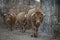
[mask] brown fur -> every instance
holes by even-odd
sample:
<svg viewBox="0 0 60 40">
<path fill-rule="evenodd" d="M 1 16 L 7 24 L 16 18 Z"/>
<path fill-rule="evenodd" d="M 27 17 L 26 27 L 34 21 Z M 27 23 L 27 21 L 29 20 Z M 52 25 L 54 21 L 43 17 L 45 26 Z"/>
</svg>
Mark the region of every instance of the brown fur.
<svg viewBox="0 0 60 40">
<path fill-rule="evenodd" d="M 7 22 L 8 27 L 12 32 L 13 28 L 14 23 L 15 25 L 16 18 L 16 14 L 14 13 L 8 13 L 10 14 L 6 14 L 5 18 L 6 20 L 6 24 Z"/>
<path fill-rule="evenodd" d="M 28 24 L 30 22 L 32 27 L 33 33 L 33 35 L 31 36 L 37 37 L 38 35 L 38 30 L 39 26 L 36 24 L 40 23 L 39 24 L 43 21 L 43 14 L 41 10 L 41 8 L 40 10 L 37 6 L 36 8 L 30 9 L 28 12 L 27 16 Z M 35 14 L 32 16 L 32 15 L 34 12 Z"/>
<path fill-rule="evenodd" d="M 20 29 L 23 33 L 25 30 L 26 21 L 25 14 L 26 16 L 25 12 L 22 12 L 18 14 L 17 17 L 17 22 L 18 22 L 20 26 Z"/>
</svg>

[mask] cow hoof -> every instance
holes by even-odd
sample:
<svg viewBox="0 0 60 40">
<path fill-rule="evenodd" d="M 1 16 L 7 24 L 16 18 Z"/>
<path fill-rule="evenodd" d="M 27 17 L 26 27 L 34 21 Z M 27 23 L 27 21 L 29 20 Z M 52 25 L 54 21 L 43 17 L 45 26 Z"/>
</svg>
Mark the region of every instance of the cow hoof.
<svg viewBox="0 0 60 40">
<path fill-rule="evenodd" d="M 14 30 L 9 30 L 12 31 Z"/>
<path fill-rule="evenodd" d="M 27 30 L 22 31 L 25 32 Z"/>
<path fill-rule="evenodd" d="M 25 31 L 22 31 L 22 33 L 25 33 Z"/>
<path fill-rule="evenodd" d="M 19 30 L 19 32 L 22 32 L 22 30 Z"/>
<path fill-rule="evenodd" d="M 34 37 L 32 34 L 31 37 Z"/>
<path fill-rule="evenodd" d="M 37 38 L 39 36 L 35 35 L 31 35 L 31 37 Z"/>
<path fill-rule="evenodd" d="M 8 29 L 8 31 L 12 31 L 14 30 Z"/>
<path fill-rule="evenodd" d="M 33 37 L 33 35 L 30 36 Z"/>
<path fill-rule="evenodd" d="M 35 35 L 33 36 L 36 38 L 39 36 Z"/>
</svg>

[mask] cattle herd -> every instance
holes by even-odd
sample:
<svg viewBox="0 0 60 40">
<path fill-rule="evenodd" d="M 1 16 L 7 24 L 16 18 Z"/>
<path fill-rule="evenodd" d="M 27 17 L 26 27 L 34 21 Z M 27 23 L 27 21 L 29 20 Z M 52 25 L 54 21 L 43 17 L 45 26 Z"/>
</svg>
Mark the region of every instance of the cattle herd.
<svg viewBox="0 0 60 40">
<path fill-rule="evenodd" d="M 24 33 L 26 30 L 26 25 L 29 25 L 27 27 L 31 28 L 32 29 L 32 33 L 31 37 L 38 37 L 38 29 L 41 22 L 42 24 L 43 19 L 43 15 L 44 17 L 42 10 L 37 7 L 36 7 L 34 8 L 33 8 L 29 10 L 28 9 L 28 13 L 25 13 L 24 11 L 17 14 L 13 12 L 11 13 L 4 14 L 4 19 L 2 20 L 6 20 L 5 21 L 7 25 L 6 25 L 9 30 L 12 31 L 13 31 L 13 26 L 17 24 L 14 23 L 18 23 L 19 25 L 19 27 L 20 31 Z"/>
</svg>

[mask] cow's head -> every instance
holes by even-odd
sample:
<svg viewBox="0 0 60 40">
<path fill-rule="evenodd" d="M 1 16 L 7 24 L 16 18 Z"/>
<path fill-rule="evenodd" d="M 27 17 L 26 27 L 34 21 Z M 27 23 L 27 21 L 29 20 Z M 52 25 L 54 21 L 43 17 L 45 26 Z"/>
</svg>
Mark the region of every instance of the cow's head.
<svg viewBox="0 0 60 40">
<path fill-rule="evenodd" d="M 43 14 L 40 12 L 34 12 L 34 14 L 33 12 L 31 16 L 33 17 L 34 21 L 38 27 L 43 20 Z"/>
<path fill-rule="evenodd" d="M 10 16 L 12 15 L 8 14 L 5 14 L 5 20 L 6 22 L 10 21 Z"/>
</svg>

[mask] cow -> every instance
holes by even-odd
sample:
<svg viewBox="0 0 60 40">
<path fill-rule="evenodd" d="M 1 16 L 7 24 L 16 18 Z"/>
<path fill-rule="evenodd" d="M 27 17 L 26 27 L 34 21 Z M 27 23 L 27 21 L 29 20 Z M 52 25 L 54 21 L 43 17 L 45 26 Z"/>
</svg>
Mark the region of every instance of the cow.
<svg viewBox="0 0 60 40">
<path fill-rule="evenodd" d="M 19 23 L 20 28 L 19 26 L 21 32 L 25 32 L 26 20 L 26 16 L 25 12 L 20 12 L 19 15 L 18 13 L 16 18 L 18 25 Z"/>
<path fill-rule="evenodd" d="M 15 23 L 16 19 L 16 15 L 13 11 L 12 13 L 9 13 L 5 14 L 5 20 L 8 28 L 11 32 L 13 29 L 13 27 Z"/>
<path fill-rule="evenodd" d="M 38 37 L 38 29 L 41 22 L 42 24 L 43 18 L 43 14 L 42 10 L 37 7 L 33 8 L 29 10 L 26 18 L 27 18 L 27 24 L 31 26 L 29 27 L 31 27 L 33 32 L 32 33 L 31 37 Z"/>
</svg>

